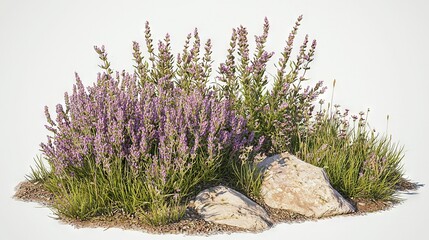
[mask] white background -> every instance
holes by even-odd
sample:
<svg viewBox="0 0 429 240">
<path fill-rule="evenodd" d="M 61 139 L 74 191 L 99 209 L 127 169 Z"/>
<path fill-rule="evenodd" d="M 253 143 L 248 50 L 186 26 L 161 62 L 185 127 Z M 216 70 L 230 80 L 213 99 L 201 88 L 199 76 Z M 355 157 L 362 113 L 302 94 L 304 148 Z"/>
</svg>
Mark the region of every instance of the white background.
<svg viewBox="0 0 429 240">
<path fill-rule="evenodd" d="M 168 31 L 171 35 L 175 52 L 179 51 L 187 34 L 198 26 L 202 39 L 209 37 L 213 39 L 215 66 L 223 61 L 232 28 L 242 24 L 248 27 L 251 36 L 261 33 L 264 16 L 268 17 L 271 24 L 271 31 L 268 42 L 268 49 L 277 52 L 273 59 L 277 59 L 297 16 L 304 13 L 298 39 L 300 43 L 306 33 L 319 41 L 316 59 L 309 74 L 313 82 L 323 80 L 330 86 L 334 78 L 337 79 L 334 101 L 356 113 L 370 108 L 370 124 L 383 133 L 386 128 L 386 116 L 390 114 L 389 133 L 406 148 L 406 155 L 403 162 L 408 177 L 421 183 L 428 183 L 427 138 L 429 134 L 428 119 L 429 87 L 428 80 L 429 9 L 425 1 L 261 1 L 155 1 L 75 1 L 11 1 L 0 0 L 0 175 L 0 239 L 180 239 L 184 236 L 155 236 L 140 232 L 115 229 L 76 229 L 53 220 L 51 211 L 36 204 L 20 202 L 11 199 L 16 184 L 24 179 L 35 156 L 39 154 L 39 144 L 48 132 L 44 128 L 45 120 L 43 112 L 44 104 L 53 109 L 57 103 L 63 103 L 63 93 L 70 90 L 74 81 L 74 71 L 78 71 L 86 85 L 94 83 L 96 77 L 98 58 L 93 49 L 93 45 L 105 44 L 114 68 L 131 70 L 131 41 L 136 40 L 143 44 L 144 22 L 150 20 L 154 38 L 160 39 Z M 407 200 L 390 211 L 354 217 L 339 217 L 331 219 L 295 224 L 281 224 L 261 234 L 237 234 L 212 236 L 208 239 L 340 239 L 427 239 L 428 215 L 428 187 L 423 187 L 414 195 L 403 195 Z M 325 98 L 329 101 L 331 92 L 327 91 Z"/>
</svg>

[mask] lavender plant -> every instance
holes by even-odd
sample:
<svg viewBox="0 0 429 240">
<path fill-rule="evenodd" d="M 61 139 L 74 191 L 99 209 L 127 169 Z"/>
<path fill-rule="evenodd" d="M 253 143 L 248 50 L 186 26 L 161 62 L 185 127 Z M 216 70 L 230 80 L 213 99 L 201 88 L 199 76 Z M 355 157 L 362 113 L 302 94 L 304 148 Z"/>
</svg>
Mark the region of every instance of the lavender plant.
<svg viewBox="0 0 429 240">
<path fill-rule="evenodd" d="M 95 49 L 103 63 L 100 67 L 106 72 L 98 74 L 97 82 L 91 87 L 85 88 L 77 74 L 72 94 L 65 93 L 65 105 L 57 104 L 55 122 L 51 117 L 47 107 L 45 111 L 48 123 L 46 127 L 52 134 L 46 143 L 41 144 L 42 151 L 56 175 L 47 184 L 51 191 L 57 193 L 57 208 L 64 215 L 83 218 L 120 209 L 132 215 L 139 211 L 152 224 L 162 224 L 179 219 L 183 213 L 183 202 L 194 193 L 198 187 L 209 184 L 214 181 L 228 177 L 228 172 L 224 169 L 237 159 L 242 149 L 253 142 L 254 133 L 246 129 L 247 121 L 233 111 L 229 99 L 218 99 L 213 91 L 206 87 L 206 76 L 210 71 L 210 41 L 205 46 L 206 52 L 201 63 L 198 56 L 198 32 L 194 34 L 195 39 L 194 49 L 186 53 L 192 56 L 185 59 L 190 66 L 179 65 L 174 69 L 169 44 L 169 35 L 159 42 L 157 54 L 153 50 L 149 27 L 147 24 L 146 39 L 151 65 L 143 60 L 138 43 L 133 44 L 136 73 L 132 74 L 124 72 L 113 74 L 104 47 Z M 135 199 L 130 206 L 129 198 Z M 82 209 L 75 207 L 89 205 Z M 103 201 L 97 201 L 102 196 Z M 103 186 L 102 190 L 96 186 Z"/>
<path fill-rule="evenodd" d="M 275 53 L 266 51 L 265 46 L 268 37 L 269 23 L 265 17 L 262 36 L 255 36 L 256 49 L 252 59 L 250 59 L 249 52 L 248 33 L 245 27 L 241 26 L 233 30 L 226 61 L 220 65 L 219 70 L 220 93 L 223 98 L 231 100 L 236 110 L 248 119 L 248 127 L 258 135 L 266 137 L 265 149 L 273 153 L 286 151 L 295 152 L 299 146 L 298 136 L 302 135 L 312 116 L 316 100 L 326 89 L 321 81 L 312 86 L 303 87 L 303 82 L 307 80 L 304 75 L 310 68 L 310 64 L 313 60 L 316 46 L 316 39 L 312 43 L 310 47 L 306 35 L 295 61 L 290 61 L 294 41 L 303 16 L 299 16 L 290 34 L 285 47 L 277 64 L 277 73 L 274 77 L 272 89 L 268 90 L 268 77 L 266 73 L 266 67 L 268 62 Z"/>
<path fill-rule="evenodd" d="M 88 159 L 93 159 L 96 165 L 100 165 L 106 173 L 110 172 L 114 155 L 130 168 L 134 175 L 149 168 L 157 169 L 155 159 L 160 161 L 160 169 L 166 169 L 171 166 L 175 166 L 175 170 L 184 170 L 189 167 L 189 162 L 202 155 L 206 157 L 208 162 L 215 162 L 221 153 L 230 156 L 236 155 L 241 148 L 253 140 L 253 134 L 246 129 L 246 121 L 229 109 L 229 100 L 217 100 L 210 90 L 205 96 L 201 91 L 195 90 L 188 94 L 183 89 L 174 87 L 172 83 L 165 79 L 159 79 L 157 84 L 144 82 L 140 88 L 136 83 L 136 77 L 123 72 L 121 76 L 118 72 L 115 78 L 108 74 L 99 74 L 97 82 L 93 87 L 89 87 L 87 93 L 78 75 L 71 96 L 65 95 L 65 108 L 61 105 L 57 105 L 56 109 L 57 117 L 55 122 L 51 119 L 48 109 L 44 108 L 49 124 L 45 127 L 54 134 L 48 137 L 48 142 L 41 144 L 42 152 L 53 163 L 56 174 L 61 174 L 83 166 Z"/>
<path fill-rule="evenodd" d="M 102 63 L 103 72 L 98 74 L 97 80 L 91 87 L 85 87 L 77 74 L 72 93 L 64 94 L 64 105 L 58 104 L 55 109 L 56 118 L 52 120 L 49 109 L 45 107 L 47 122 L 46 128 L 50 131 L 47 141 L 41 144 L 43 158 L 47 159 L 50 170 L 39 161 L 29 178 L 33 181 L 40 182 L 55 195 L 55 208 L 59 215 L 83 219 L 101 215 L 112 215 L 120 213 L 140 218 L 149 224 L 156 225 L 177 221 L 184 215 L 187 201 L 205 186 L 221 182 L 231 186 L 254 198 L 259 196 L 262 177 L 255 167 L 255 159 L 260 156 L 287 151 L 297 154 L 305 160 L 325 168 L 334 185 L 348 197 L 388 198 L 393 195 L 395 186 L 402 176 L 400 169 L 401 151 L 387 139 L 379 139 L 369 134 L 360 119 L 357 130 L 349 128 L 349 123 L 339 114 L 329 116 L 322 110 L 314 116 L 315 101 L 326 89 L 321 81 L 312 86 L 306 86 L 306 73 L 314 57 L 316 45 L 315 39 L 309 46 L 309 37 L 305 37 L 294 62 L 290 59 L 295 38 L 302 19 L 301 15 L 297 20 L 277 63 L 277 72 L 269 89 L 266 66 L 275 53 L 265 50 L 269 27 L 269 21 L 265 18 L 262 35 L 255 36 L 256 50 L 251 58 L 250 54 L 247 29 L 241 26 L 233 30 L 226 60 L 218 67 L 217 85 L 210 85 L 212 69 L 211 40 L 207 40 L 203 47 L 197 29 L 186 37 L 183 51 L 176 56 L 172 55 L 169 34 L 155 46 L 148 22 L 145 32 L 146 57 L 138 42 L 133 42 L 134 73 L 116 72 L 112 69 L 104 47 L 94 47 Z"/>
<path fill-rule="evenodd" d="M 261 36 L 255 36 L 256 50 L 251 60 L 249 54 L 249 47 L 246 28 L 241 26 L 233 31 L 226 61 L 219 66 L 220 97 L 231 100 L 235 110 L 248 119 L 248 126 L 256 135 L 265 137 L 264 150 L 265 154 L 272 154 L 288 151 L 315 165 L 325 168 L 333 185 L 347 197 L 360 197 L 378 199 L 392 199 L 397 186 L 403 180 L 400 162 L 403 157 L 402 151 L 398 145 L 393 144 L 390 138 L 381 138 L 376 135 L 367 127 L 362 114 L 357 127 L 352 128 L 346 118 L 348 111 L 341 118 L 339 113 L 329 114 L 333 107 L 329 105 L 327 113 L 321 110 L 314 116 L 317 99 L 326 89 L 321 82 L 303 87 L 308 80 L 305 76 L 314 58 L 317 43 L 314 39 L 310 46 L 307 34 L 294 61 L 290 60 L 296 35 L 302 20 L 302 15 L 297 20 L 289 36 L 286 44 L 276 65 L 277 71 L 273 78 L 272 88 L 268 89 L 268 77 L 265 72 L 267 63 L 274 54 L 264 49 L 269 29 L 269 24 L 266 18 Z"/>
</svg>

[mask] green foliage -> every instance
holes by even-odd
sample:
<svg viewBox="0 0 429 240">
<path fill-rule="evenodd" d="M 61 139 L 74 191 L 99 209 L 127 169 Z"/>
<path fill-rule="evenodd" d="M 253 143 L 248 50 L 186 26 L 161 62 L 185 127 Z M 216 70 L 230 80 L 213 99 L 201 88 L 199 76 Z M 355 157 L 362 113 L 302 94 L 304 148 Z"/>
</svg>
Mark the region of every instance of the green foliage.
<svg viewBox="0 0 429 240">
<path fill-rule="evenodd" d="M 41 182 L 55 197 L 54 207 L 59 215 L 83 220 L 102 215 L 111 215 L 117 212 L 132 216 L 136 216 L 149 224 L 160 225 L 177 221 L 183 217 L 189 198 L 196 194 L 196 186 L 203 183 L 209 184 L 220 178 L 219 165 L 207 165 L 203 158 L 199 158 L 194 163 L 192 168 L 185 172 L 170 170 L 167 174 L 166 182 L 146 171 L 139 174 L 132 173 L 125 165 L 125 161 L 117 159 L 111 167 L 109 172 L 97 165 L 93 159 L 88 159 L 83 166 L 70 169 L 71 174 L 56 175 L 47 170 L 40 159 L 29 180 L 33 182 Z"/>
<path fill-rule="evenodd" d="M 49 169 L 52 169 L 52 167 L 48 169 L 44 162 L 43 163 L 43 158 L 39 156 L 37 156 L 35 160 L 34 158 L 35 165 L 36 164 L 35 168 L 31 167 L 30 166 L 31 172 L 31 173 L 27 175 L 26 174 L 26 179 L 29 181 L 33 183 L 42 183 L 44 182 L 54 175 L 52 171 Z"/>
<path fill-rule="evenodd" d="M 326 90 L 320 81 L 313 86 L 304 87 L 304 82 L 308 80 L 305 75 L 314 56 L 316 45 L 315 39 L 310 45 L 307 35 L 300 47 L 296 60 L 290 60 L 295 37 L 302 19 L 301 15 L 296 22 L 290 34 L 286 45 L 277 64 L 277 74 L 272 78 L 273 85 L 270 89 L 266 68 L 267 64 L 274 53 L 267 51 L 265 45 L 268 36 L 269 26 L 267 19 L 265 19 L 262 36 L 255 36 L 256 48 L 252 59 L 249 55 L 248 33 L 245 27 L 241 26 L 233 31 L 226 61 L 220 65 L 219 70 L 220 75 L 217 79 L 220 85 L 218 89 L 220 97 L 229 99 L 238 113 L 247 118 L 249 129 L 255 132 L 257 136 L 266 136 L 265 150 L 272 153 L 289 151 L 294 152 L 299 146 L 298 137 L 311 118 L 315 99 Z"/>
<path fill-rule="evenodd" d="M 142 220 L 148 224 L 155 226 L 164 225 L 170 223 L 179 221 L 184 215 L 186 210 L 186 205 L 180 202 L 178 198 L 174 198 L 174 195 L 172 200 L 167 199 L 166 197 L 155 193 L 148 205 L 147 211 L 141 211 L 138 215 Z"/>
<path fill-rule="evenodd" d="M 240 161 L 231 162 L 231 166 L 228 168 L 232 170 L 233 181 L 230 182 L 234 183 L 232 187 L 240 191 L 250 197 L 258 200 L 261 196 L 261 192 L 260 194 L 262 184 L 263 176 L 262 172 L 258 168 L 254 158 L 258 158 L 252 154 L 252 148 L 250 147 L 245 149 L 240 156 Z"/>
<path fill-rule="evenodd" d="M 401 161 L 403 157 L 403 150 L 396 144 L 392 143 L 391 138 L 386 136 L 381 137 L 372 130 L 368 128 L 364 113 L 360 112 L 360 117 L 352 116 L 353 124 L 348 124 L 352 121 L 348 115 L 348 110 L 341 114 L 338 108 L 340 106 L 336 106 L 336 111 L 333 115 L 327 111 L 322 111 L 318 113 L 316 120 L 312 126 L 308 129 L 305 138 L 301 139 L 299 151 L 297 153 L 302 159 L 314 165 L 324 168 L 334 188 L 350 198 L 361 198 L 390 200 L 395 198 L 396 186 L 401 181 L 403 174 L 402 172 Z"/>
</svg>

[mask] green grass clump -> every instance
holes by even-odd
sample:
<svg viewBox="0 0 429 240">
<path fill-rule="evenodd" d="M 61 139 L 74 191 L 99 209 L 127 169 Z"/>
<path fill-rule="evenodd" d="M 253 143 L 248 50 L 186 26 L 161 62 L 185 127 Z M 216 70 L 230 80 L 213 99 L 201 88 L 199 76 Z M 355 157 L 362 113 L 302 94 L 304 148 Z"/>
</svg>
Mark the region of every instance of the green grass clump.
<svg viewBox="0 0 429 240">
<path fill-rule="evenodd" d="M 261 189 L 263 177 L 263 174 L 257 166 L 257 161 L 262 157 L 259 155 L 254 157 L 254 153 L 252 147 L 249 147 L 240 154 L 240 161 L 236 161 L 232 162 L 229 168 L 232 173 L 233 177 L 231 182 L 233 187 L 238 190 L 245 194 L 251 198 L 256 199 L 261 199 Z"/>
<path fill-rule="evenodd" d="M 126 170 L 124 162 L 118 161 L 116 166 L 111 166 L 111 171 L 107 172 L 93 161 L 87 161 L 83 167 L 70 169 L 72 174 L 57 175 L 48 170 L 39 159 L 40 163 L 28 177 L 31 182 L 39 182 L 48 190 L 54 194 L 54 207 L 58 215 L 83 220 L 87 220 L 96 216 L 110 216 L 119 213 L 138 218 L 151 225 L 162 225 L 180 220 L 185 212 L 188 198 L 195 194 L 195 186 L 202 182 L 213 182 L 212 169 L 199 169 L 185 176 L 180 172 L 170 175 L 167 182 L 161 182 L 161 179 L 150 179 L 150 174 L 143 173 L 136 175 Z M 176 191 L 180 185 L 182 191 Z"/>
<path fill-rule="evenodd" d="M 359 117 L 355 116 L 348 117 L 348 110 L 341 113 L 336 105 L 336 110 L 333 114 L 328 111 L 320 111 L 318 114 L 314 123 L 307 131 L 307 135 L 301 140 L 299 149 L 296 154 L 304 160 L 314 165 L 324 168 L 328 176 L 333 187 L 346 196 L 352 198 L 361 198 L 385 200 L 391 200 L 395 199 L 396 187 L 403 177 L 401 162 L 403 158 L 403 149 L 397 144 L 393 144 L 390 137 L 380 136 L 370 129 L 365 118 L 365 114 L 361 112 Z"/>
</svg>

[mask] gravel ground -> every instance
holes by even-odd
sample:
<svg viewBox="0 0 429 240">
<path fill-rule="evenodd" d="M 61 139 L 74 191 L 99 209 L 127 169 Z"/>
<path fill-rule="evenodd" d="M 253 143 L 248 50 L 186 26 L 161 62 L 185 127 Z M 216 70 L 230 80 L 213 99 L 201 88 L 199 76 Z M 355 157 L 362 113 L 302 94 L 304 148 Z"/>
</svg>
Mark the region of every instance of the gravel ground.
<svg viewBox="0 0 429 240">
<path fill-rule="evenodd" d="M 58 220 L 74 226 L 78 228 L 89 227 L 118 228 L 138 230 L 150 233 L 161 234 L 175 234 L 198 235 L 209 235 L 222 233 L 243 232 L 249 231 L 236 227 L 208 222 L 200 218 L 196 212 L 192 208 L 188 208 L 184 218 L 178 222 L 160 226 L 151 226 L 140 221 L 138 218 L 118 213 L 112 216 L 102 216 L 83 221 L 66 217 L 58 216 Z M 18 185 L 14 198 L 25 201 L 37 202 L 50 207 L 53 203 L 53 194 L 44 189 L 42 185 L 24 181 Z M 271 208 L 262 202 L 257 201 L 268 213 L 275 224 L 300 222 L 317 219 L 307 217 L 285 210 Z M 367 213 L 389 209 L 395 204 L 400 202 L 384 201 L 377 201 L 365 199 L 348 199 L 355 205 L 357 212 L 349 215 L 359 215 Z M 413 183 L 405 182 L 397 189 L 403 191 L 416 189 L 417 185 Z"/>
</svg>

